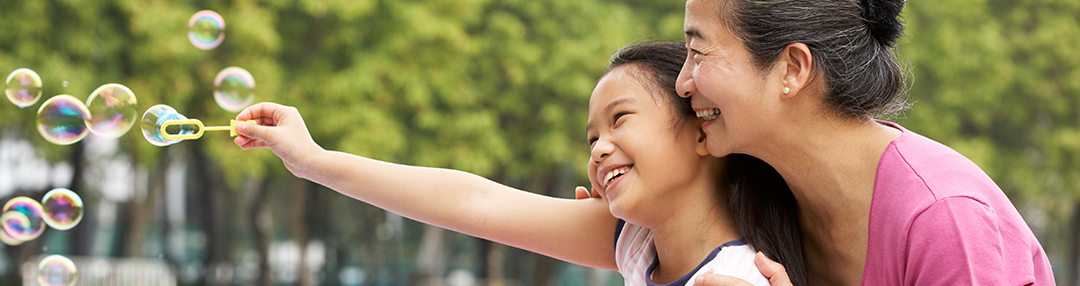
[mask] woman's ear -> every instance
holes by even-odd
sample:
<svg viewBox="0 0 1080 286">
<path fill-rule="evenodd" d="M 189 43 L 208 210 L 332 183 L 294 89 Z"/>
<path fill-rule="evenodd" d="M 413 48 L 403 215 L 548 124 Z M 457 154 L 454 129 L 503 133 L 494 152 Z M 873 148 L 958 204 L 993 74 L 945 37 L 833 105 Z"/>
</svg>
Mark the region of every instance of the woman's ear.
<svg viewBox="0 0 1080 286">
<path fill-rule="evenodd" d="M 707 136 L 705 132 L 701 129 L 699 129 L 700 134 L 695 146 L 696 153 L 700 156 L 713 156 L 709 152 L 707 148 L 706 140 Z"/>
<path fill-rule="evenodd" d="M 803 43 L 791 43 L 784 48 L 777 62 L 783 87 L 780 87 L 785 98 L 794 96 L 807 87 L 814 78 L 813 61 L 812 55 L 808 47 Z"/>
</svg>

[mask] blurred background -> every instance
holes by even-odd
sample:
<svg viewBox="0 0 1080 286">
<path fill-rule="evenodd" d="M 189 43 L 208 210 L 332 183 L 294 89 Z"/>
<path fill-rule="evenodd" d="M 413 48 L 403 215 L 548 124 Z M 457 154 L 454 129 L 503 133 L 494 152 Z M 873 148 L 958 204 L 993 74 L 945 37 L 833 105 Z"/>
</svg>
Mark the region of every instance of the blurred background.
<svg viewBox="0 0 1080 286">
<path fill-rule="evenodd" d="M 81 224 L 69 230 L 47 229 L 39 238 L 16 246 L 0 245 L 0 285 L 33 285 L 38 261 L 45 255 L 60 253 L 78 265 L 79 285 L 622 285 L 617 272 L 581 267 L 402 218 L 291 175 L 268 150 L 241 151 L 226 134 L 208 132 L 202 139 L 158 147 L 143 138 L 139 124 L 115 140 L 92 134 L 72 145 L 57 145 L 43 139 L 36 128 L 36 111 L 47 98 L 64 93 L 84 101 L 99 85 L 120 82 L 136 94 L 138 116 L 155 104 L 167 104 L 183 115 L 221 126 L 237 115 L 218 106 L 213 97 L 215 74 L 232 65 L 249 70 L 255 81 L 255 101 L 271 101 L 298 107 L 320 146 L 392 162 L 466 170 L 505 184 L 550 196 L 572 197 L 574 185 L 589 185 L 584 169 L 588 154 L 584 128 L 589 94 L 611 55 L 624 45 L 651 40 L 682 40 L 683 1 L 662 0 L 432 0 L 98 1 L 72 0 L 6 1 L 0 5 L 0 75 L 25 67 L 41 75 L 42 99 L 28 108 L 0 102 L 0 200 L 23 196 L 39 199 L 52 188 L 68 188 L 81 196 L 86 210 Z M 909 69 L 911 109 L 890 120 L 952 147 L 979 164 L 1010 197 L 1049 254 L 1059 285 L 1079 285 L 1080 248 L 1080 57 L 1080 2 L 1069 0 L 956 0 L 908 2 L 903 15 L 908 27 L 897 51 Z M 224 42 L 208 51 L 198 48 L 187 39 L 189 18 L 199 10 L 214 10 L 225 20 Z"/>
</svg>

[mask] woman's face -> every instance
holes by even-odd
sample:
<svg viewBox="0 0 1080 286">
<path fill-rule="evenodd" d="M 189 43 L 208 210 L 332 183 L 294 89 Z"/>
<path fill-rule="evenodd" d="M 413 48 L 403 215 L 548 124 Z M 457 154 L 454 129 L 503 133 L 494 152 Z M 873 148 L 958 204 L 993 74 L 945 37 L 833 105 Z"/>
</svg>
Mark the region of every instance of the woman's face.
<svg viewBox="0 0 1080 286">
<path fill-rule="evenodd" d="M 688 57 L 681 71 L 676 86 L 680 95 L 691 97 L 693 109 L 706 120 L 702 126 L 707 135 L 707 143 L 710 154 L 720 157 L 733 153 L 746 153 L 745 148 L 766 135 L 769 131 L 775 108 L 769 97 L 765 95 L 784 86 L 772 87 L 765 83 L 770 81 L 753 65 L 751 55 L 742 42 L 733 35 L 720 18 L 722 0 L 687 0 L 684 27 L 688 51 Z"/>
<path fill-rule="evenodd" d="M 646 226 L 657 223 L 662 219 L 662 215 L 648 213 L 652 210 L 667 210 L 659 207 L 678 195 L 670 190 L 683 190 L 715 180 L 715 176 L 701 175 L 711 169 L 715 170 L 718 159 L 708 155 L 704 147 L 696 141 L 700 138 L 699 119 L 685 118 L 681 122 L 670 101 L 663 98 L 668 95 L 655 93 L 661 88 L 648 88 L 640 81 L 639 68 L 629 65 L 625 65 L 611 71 L 598 82 L 590 99 L 587 135 L 591 150 L 590 162 L 588 166 L 589 178 L 596 191 L 606 200 L 613 215 L 639 225 Z"/>
</svg>

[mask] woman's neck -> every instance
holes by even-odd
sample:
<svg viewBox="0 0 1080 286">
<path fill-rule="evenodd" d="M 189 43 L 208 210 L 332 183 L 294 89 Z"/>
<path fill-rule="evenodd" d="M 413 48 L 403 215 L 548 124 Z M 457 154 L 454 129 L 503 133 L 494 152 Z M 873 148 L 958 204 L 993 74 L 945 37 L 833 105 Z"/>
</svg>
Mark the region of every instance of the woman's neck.
<svg viewBox="0 0 1080 286">
<path fill-rule="evenodd" d="M 868 235 L 869 214 L 878 161 L 891 141 L 899 137 L 900 131 L 890 127 L 881 125 L 872 120 L 839 119 L 833 116 L 817 114 L 801 120 L 795 120 L 757 149 L 749 153 L 765 161 L 774 167 L 788 183 L 799 205 L 802 230 L 809 274 L 812 284 L 845 285 L 859 284 L 865 263 Z"/>
<path fill-rule="evenodd" d="M 696 268 L 714 249 L 727 242 L 737 239 L 741 236 L 735 227 L 726 204 L 726 200 L 721 200 L 716 197 L 720 194 L 713 189 L 703 190 L 685 193 L 689 195 L 680 197 L 677 202 L 672 202 L 676 207 L 666 214 L 663 221 L 651 229 L 654 243 L 657 254 L 658 264 L 650 278 L 654 283 L 669 283 L 675 281 Z"/>
</svg>

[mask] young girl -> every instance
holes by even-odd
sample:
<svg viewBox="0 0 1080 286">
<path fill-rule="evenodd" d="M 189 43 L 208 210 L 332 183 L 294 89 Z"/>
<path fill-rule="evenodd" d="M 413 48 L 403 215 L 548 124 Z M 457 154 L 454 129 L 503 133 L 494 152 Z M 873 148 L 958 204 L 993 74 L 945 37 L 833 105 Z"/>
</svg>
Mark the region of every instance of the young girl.
<svg viewBox="0 0 1080 286">
<path fill-rule="evenodd" d="M 761 285 L 769 284 L 754 265 L 755 251 L 747 241 L 786 265 L 793 282 L 802 284 L 802 253 L 793 198 L 781 178 L 767 165 L 749 156 L 711 157 L 707 151 L 701 125 L 688 103 L 674 92 L 674 83 L 686 54 L 683 43 L 645 43 L 625 48 L 614 56 L 611 65 L 598 82 L 590 100 L 587 134 L 592 151 L 587 175 L 602 200 L 573 200 L 548 197 L 517 190 L 468 173 L 453 170 L 400 165 L 322 149 L 311 138 L 297 109 L 269 103 L 255 105 L 238 114 L 237 121 L 256 120 L 260 125 L 240 124 L 236 143 L 245 149 L 268 148 L 281 158 L 292 174 L 321 184 L 349 196 L 420 221 L 586 266 L 619 270 L 628 285 L 662 284 L 692 285 L 695 277 L 709 272 L 733 276 Z"/>
</svg>

